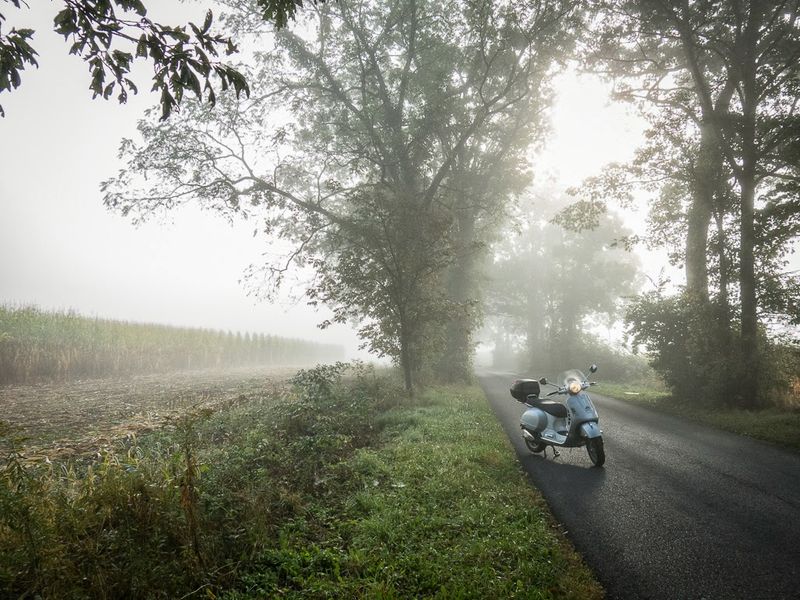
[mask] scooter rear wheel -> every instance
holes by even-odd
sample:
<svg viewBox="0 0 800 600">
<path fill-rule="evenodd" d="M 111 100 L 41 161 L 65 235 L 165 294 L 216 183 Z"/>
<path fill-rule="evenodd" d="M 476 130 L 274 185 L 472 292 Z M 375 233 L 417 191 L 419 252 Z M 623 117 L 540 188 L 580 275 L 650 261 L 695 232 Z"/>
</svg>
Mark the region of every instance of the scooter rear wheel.
<svg viewBox="0 0 800 600">
<path fill-rule="evenodd" d="M 605 457 L 603 441 L 601 437 L 596 437 L 588 440 L 586 444 L 588 455 L 593 464 L 597 467 L 601 467 L 605 461 Z"/>
<path fill-rule="evenodd" d="M 524 439 L 525 443 L 528 449 L 532 452 L 537 453 L 542 452 L 546 448 L 546 444 L 527 439 Z"/>
</svg>

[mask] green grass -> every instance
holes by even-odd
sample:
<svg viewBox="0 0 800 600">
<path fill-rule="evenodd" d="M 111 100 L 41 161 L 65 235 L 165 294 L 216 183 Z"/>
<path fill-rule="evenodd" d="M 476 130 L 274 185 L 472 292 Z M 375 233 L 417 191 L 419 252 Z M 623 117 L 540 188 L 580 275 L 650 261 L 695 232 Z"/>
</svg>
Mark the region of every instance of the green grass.
<svg viewBox="0 0 800 600">
<path fill-rule="evenodd" d="M 601 588 L 558 532 L 544 503 L 523 476 L 511 448 L 479 389 L 448 387 L 427 391 L 416 408 L 396 408 L 381 419 L 385 426 L 380 447 L 362 449 L 343 466 L 358 483 L 343 499 L 342 510 L 331 510 L 316 504 L 310 511 L 329 525 L 321 530 L 306 522 L 283 530 L 281 546 L 264 555 L 265 570 L 248 577 L 250 587 L 227 597 L 239 599 L 262 594 L 284 597 L 409 598 L 601 598 Z"/>
<path fill-rule="evenodd" d="M 596 389 L 598 394 L 652 407 L 658 410 L 690 419 L 707 425 L 795 450 L 800 450 L 800 410 L 774 407 L 757 410 L 750 410 L 728 407 L 707 408 L 676 399 L 668 392 L 650 384 L 627 384 L 602 382 Z"/>
<path fill-rule="evenodd" d="M 623 400 L 628 400 L 637 403 L 651 406 L 664 404 L 671 399 L 671 394 L 667 391 L 660 387 L 651 383 L 635 383 L 629 384 L 625 383 L 601 381 L 598 386 L 592 389 L 599 394 Z"/>
<path fill-rule="evenodd" d="M 510 446 L 479 389 L 454 387 L 431 389 L 413 403 L 404 399 L 394 381 L 365 369 L 337 365 L 299 373 L 290 392 L 275 393 L 255 388 L 232 399 L 224 409 L 178 419 L 172 426 L 118 446 L 101 458 L 54 464 L 25 462 L 24 449 L 5 431 L 5 462 L 0 462 L 0 595 L 11 597 L 130 598 L 178 598 L 190 595 L 240 600 L 246 598 L 601 598 L 602 590 L 561 535 L 542 500 L 525 479 Z"/>
</svg>

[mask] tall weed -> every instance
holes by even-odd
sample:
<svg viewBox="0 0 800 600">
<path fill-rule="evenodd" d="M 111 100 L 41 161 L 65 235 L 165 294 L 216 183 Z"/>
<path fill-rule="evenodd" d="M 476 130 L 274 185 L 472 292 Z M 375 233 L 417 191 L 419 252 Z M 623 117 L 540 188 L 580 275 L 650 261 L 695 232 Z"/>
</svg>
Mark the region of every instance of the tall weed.
<svg viewBox="0 0 800 600">
<path fill-rule="evenodd" d="M 255 389 L 250 397 L 241 396 L 219 412 L 196 411 L 173 421 L 166 428 L 131 440 L 95 458 L 58 464 L 28 461 L 22 443 L 8 425 L 0 429 L 3 450 L 0 479 L 0 596 L 121 598 L 180 597 L 195 589 L 219 589 L 233 584 L 255 556 L 279 543 L 279 531 L 287 521 L 303 516 L 311 498 L 333 494 L 341 482 L 336 475 L 336 464 L 375 439 L 377 417 L 396 391 L 393 384 L 363 365 L 340 364 L 298 372 L 291 389 L 272 392 Z"/>
</svg>

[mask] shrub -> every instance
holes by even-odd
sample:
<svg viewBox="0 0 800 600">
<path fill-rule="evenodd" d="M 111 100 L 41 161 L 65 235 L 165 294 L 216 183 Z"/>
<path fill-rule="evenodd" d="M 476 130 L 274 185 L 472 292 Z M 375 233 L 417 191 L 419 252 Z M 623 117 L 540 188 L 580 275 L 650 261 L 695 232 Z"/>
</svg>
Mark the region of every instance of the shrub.
<svg viewBox="0 0 800 600">
<path fill-rule="evenodd" d="M 629 308 L 626 319 L 634 344 L 646 346 L 652 366 L 663 378 L 678 400 L 709 406 L 729 404 L 749 407 L 769 405 L 786 396 L 798 364 L 795 351 L 769 342 L 765 333 L 761 332 L 758 370 L 760 379 L 759 398 L 744 398 L 740 391 L 743 387 L 740 365 L 742 364 L 741 342 L 735 324 L 724 317 L 713 303 L 701 302 L 686 293 L 668 297 L 655 292 L 639 297 Z"/>
</svg>

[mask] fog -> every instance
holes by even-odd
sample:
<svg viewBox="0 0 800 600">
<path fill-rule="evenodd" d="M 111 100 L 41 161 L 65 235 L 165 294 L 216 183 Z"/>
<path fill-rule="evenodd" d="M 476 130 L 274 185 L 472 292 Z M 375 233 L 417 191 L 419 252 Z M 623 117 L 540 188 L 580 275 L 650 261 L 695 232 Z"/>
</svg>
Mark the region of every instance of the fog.
<svg viewBox="0 0 800 600">
<path fill-rule="evenodd" d="M 326 309 L 314 310 L 298 299 L 303 287 L 285 290 L 282 297 L 271 303 L 257 300 L 241 280 L 248 265 L 261 263 L 268 243 L 246 222 L 230 222 L 189 205 L 134 228 L 129 220 L 105 209 L 97 186 L 122 166 L 116 156 L 121 138 L 135 135 L 136 121 L 158 98 L 148 92 L 149 65 L 137 65 L 133 73 L 141 91 L 124 106 L 113 101 L 91 100 L 87 67 L 79 58 L 67 55 L 65 42 L 52 31 L 53 6 L 45 3 L 13 13 L 13 26 L 35 27 L 39 67 L 26 69 L 20 89 L 0 96 L 7 117 L 0 119 L 0 256 L 0 304 L 35 304 L 43 308 L 73 309 L 85 315 L 148 322 L 297 337 L 344 345 L 349 356 L 365 357 L 354 329 L 339 324 L 322 331 L 316 325 L 331 316 Z M 558 99 L 550 110 L 552 129 L 546 146 L 531 158 L 536 184 L 562 190 L 601 170 L 605 163 L 630 159 L 642 138 L 643 123 L 622 106 L 609 103 L 609 84 L 569 68 L 554 81 Z M 681 271 L 669 268 L 663 253 L 639 251 L 643 273 L 655 280 L 665 269 L 679 280 Z M 204 12 L 195 5 L 152 8 L 155 20 L 182 22 Z M 625 224 L 635 232 L 643 232 L 645 215 L 632 209 L 624 214 Z"/>
<path fill-rule="evenodd" d="M 266 248 L 264 240 L 252 236 L 253 225 L 240 222 L 230 223 L 189 206 L 138 227 L 104 208 L 98 184 L 118 171 L 117 151 L 121 138 L 136 135 L 136 123 L 146 109 L 159 101 L 157 95 L 148 93 L 151 66 L 139 64 L 133 75 L 141 90 L 125 104 L 91 98 L 87 66 L 77 57 L 67 55 L 68 45 L 52 31 L 53 5 L 33 2 L 30 10 L 11 11 L 11 26 L 34 28 L 39 67 L 25 70 L 21 87 L 0 97 L 6 116 L 0 123 L 0 304 L 34 304 L 47 309 L 73 309 L 85 315 L 127 320 L 277 335 L 344 345 L 349 356 L 365 358 L 353 329 L 337 325 L 321 332 L 316 324 L 329 317 L 327 310 L 313 311 L 288 291 L 276 304 L 257 301 L 241 281 L 246 267 L 259 261 Z M 186 22 L 189 6 L 153 7 L 152 17 L 167 22 Z"/>
</svg>

